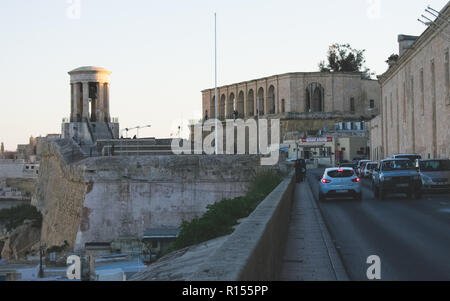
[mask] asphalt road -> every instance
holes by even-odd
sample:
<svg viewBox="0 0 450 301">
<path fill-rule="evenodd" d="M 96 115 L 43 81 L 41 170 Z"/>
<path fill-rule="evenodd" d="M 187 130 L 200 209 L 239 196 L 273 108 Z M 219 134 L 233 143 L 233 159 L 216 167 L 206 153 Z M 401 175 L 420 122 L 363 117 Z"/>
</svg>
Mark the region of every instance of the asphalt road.
<svg viewBox="0 0 450 301">
<path fill-rule="evenodd" d="M 366 262 L 369 256 L 376 255 L 381 258 L 381 280 L 390 281 L 441 280 L 450 281 L 450 194 L 424 194 L 421 200 L 408 199 L 402 194 L 388 196 L 386 200 L 378 200 L 374 198 L 369 180 L 362 180 L 363 200 L 359 201 L 348 199 L 329 199 L 322 202 L 318 201 L 319 178 L 323 173 L 323 169 L 308 170 L 308 179 L 316 201 L 320 209 L 332 238 L 340 255 L 350 280 L 368 280 L 366 273 L 369 266 Z"/>
</svg>

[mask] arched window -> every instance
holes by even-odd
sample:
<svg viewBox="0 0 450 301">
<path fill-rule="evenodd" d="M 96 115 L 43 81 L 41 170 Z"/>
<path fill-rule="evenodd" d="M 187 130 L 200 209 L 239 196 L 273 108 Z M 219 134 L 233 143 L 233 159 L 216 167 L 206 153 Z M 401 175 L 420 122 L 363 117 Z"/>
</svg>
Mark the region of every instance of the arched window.
<svg viewBox="0 0 450 301">
<path fill-rule="evenodd" d="M 254 108 L 254 92 L 251 88 L 248 92 L 247 103 L 247 112 L 248 116 L 253 116 L 255 115 Z"/>
<path fill-rule="evenodd" d="M 323 112 L 324 110 L 324 90 L 321 84 L 319 83 L 312 83 L 310 84 L 309 84 L 306 90 L 306 102 L 305 111 L 308 112 Z"/>
<path fill-rule="evenodd" d="M 275 114 L 275 89 L 273 85 L 272 84 L 269 88 L 267 99 L 267 103 L 268 107 L 267 109 L 269 114 Z"/>
<path fill-rule="evenodd" d="M 238 113 L 238 118 L 244 118 L 244 92 L 240 90 L 237 101 L 236 110 Z"/>
<path fill-rule="evenodd" d="M 222 120 L 225 118 L 225 104 L 226 98 L 225 94 L 222 94 L 221 99 L 220 97 L 219 108 L 219 119 Z"/>
<path fill-rule="evenodd" d="M 215 96 L 213 96 L 210 103 L 209 116 L 208 114 L 209 118 L 215 119 L 216 118 L 215 113 Z"/>
<path fill-rule="evenodd" d="M 226 110 L 226 118 L 230 119 L 233 118 L 233 113 L 235 109 L 234 107 L 234 103 L 235 97 L 234 93 L 230 93 L 227 103 Z"/>
<path fill-rule="evenodd" d="M 259 102 L 258 112 L 260 116 L 265 114 L 264 101 L 264 90 L 261 86 L 258 91 L 257 101 Z"/>
</svg>

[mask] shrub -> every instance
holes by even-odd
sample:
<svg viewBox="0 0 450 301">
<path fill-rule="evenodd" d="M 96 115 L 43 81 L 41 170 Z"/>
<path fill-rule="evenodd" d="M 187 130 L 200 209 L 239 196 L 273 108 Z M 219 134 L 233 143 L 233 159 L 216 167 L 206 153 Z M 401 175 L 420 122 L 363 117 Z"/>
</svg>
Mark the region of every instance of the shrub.
<svg viewBox="0 0 450 301">
<path fill-rule="evenodd" d="M 232 199 L 226 199 L 207 206 L 207 210 L 200 218 L 195 218 L 189 222 L 184 221 L 181 226 L 181 230 L 179 236 L 169 249 L 167 253 L 177 250 L 222 236 L 233 233 L 233 228 L 239 219 L 249 216 L 266 196 L 275 189 L 282 180 L 282 177 L 274 171 L 260 171 L 255 175 L 250 184 L 246 195 Z"/>
<path fill-rule="evenodd" d="M 25 204 L 26 205 L 21 205 L 16 207 L 5 209 L 0 210 L 0 223 L 5 225 L 7 231 L 14 229 L 23 224 L 24 220 L 29 220 L 33 221 L 33 226 L 39 228 L 41 227 L 42 221 L 42 216 L 40 212 L 33 206 Z"/>
</svg>

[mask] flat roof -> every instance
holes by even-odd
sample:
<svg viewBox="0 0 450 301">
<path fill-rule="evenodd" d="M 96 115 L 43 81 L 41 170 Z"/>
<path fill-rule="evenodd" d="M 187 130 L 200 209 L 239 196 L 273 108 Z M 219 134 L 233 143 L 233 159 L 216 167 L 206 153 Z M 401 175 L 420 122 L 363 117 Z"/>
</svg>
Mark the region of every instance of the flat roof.
<svg viewBox="0 0 450 301">
<path fill-rule="evenodd" d="M 177 228 L 151 228 L 146 230 L 145 230 L 143 238 L 176 238 L 178 235 L 180 230 Z"/>
</svg>

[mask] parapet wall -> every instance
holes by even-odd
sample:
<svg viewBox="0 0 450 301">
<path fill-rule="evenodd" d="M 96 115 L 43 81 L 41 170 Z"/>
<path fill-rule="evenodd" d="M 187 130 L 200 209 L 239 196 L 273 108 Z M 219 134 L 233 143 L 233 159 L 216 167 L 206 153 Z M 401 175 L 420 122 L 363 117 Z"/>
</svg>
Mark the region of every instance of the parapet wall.
<svg viewBox="0 0 450 301">
<path fill-rule="evenodd" d="M 241 224 L 237 228 L 221 246 L 203 263 L 189 280 L 194 281 L 268 281 L 278 280 L 284 252 L 283 247 L 287 238 L 290 212 L 292 205 L 295 188 L 295 176 L 291 173 L 272 193 L 268 195 L 250 216 Z"/>
</svg>

